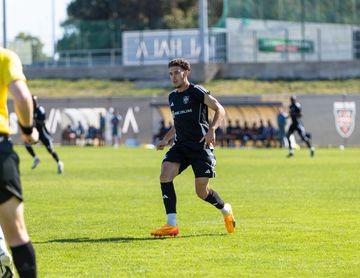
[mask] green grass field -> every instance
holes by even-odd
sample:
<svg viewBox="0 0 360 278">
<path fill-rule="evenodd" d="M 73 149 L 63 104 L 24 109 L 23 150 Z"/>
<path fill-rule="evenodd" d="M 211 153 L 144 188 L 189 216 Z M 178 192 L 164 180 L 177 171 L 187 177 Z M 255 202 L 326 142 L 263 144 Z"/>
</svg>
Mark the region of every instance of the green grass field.
<svg viewBox="0 0 360 278">
<path fill-rule="evenodd" d="M 226 201 L 232 204 L 238 225 L 235 234 L 227 234 L 219 211 L 197 198 L 194 191 L 193 176 L 190 168 L 175 180 L 178 202 L 178 219 L 180 234 L 177 238 L 154 239 L 149 236 L 150 231 L 164 224 L 165 216 L 158 179 L 163 152 L 138 148 L 91 148 L 57 147 L 58 152 L 65 165 L 64 175 L 56 174 L 56 165 L 44 148 L 34 147 L 42 160 L 36 170 L 30 170 L 32 160 L 23 147 L 16 146 L 21 159 L 21 168 L 25 202 L 27 227 L 37 252 L 39 277 L 360 277 L 360 184 L 359 179 L 360 149 L 318 149 L 315 158 L 310 158 L 307 149 L 297 151 L 294 158 L 286 159 L 287 150 L 217 149 L 217 178 L 212 180 L 212 185 Z"/>
</svg>

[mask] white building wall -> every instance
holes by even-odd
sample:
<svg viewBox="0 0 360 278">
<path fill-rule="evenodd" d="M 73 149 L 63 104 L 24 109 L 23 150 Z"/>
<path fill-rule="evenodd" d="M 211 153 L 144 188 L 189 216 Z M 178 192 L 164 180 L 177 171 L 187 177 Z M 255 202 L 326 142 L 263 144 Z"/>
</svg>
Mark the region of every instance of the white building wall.
<svg viewBox="0 0 360 278">
<path fill-rule="evenodd" d="M 358 27 L 350 25 L 340 24 L 308 23 L 305 24 L 304 40 L 314 41 L 314 53 L 281 53 L 259 52 L 257 46 L 257 38 L 281 39 L 302 40 L 302 25 L 298 22 L 276 21 L 269 20 L 265 21 L 261 20 L 256 20 L 228 18 L 226 22 L 227 30 L 227 40 L 228 44 L 227 59 L 228 63 L 246 62 L 303 61 L 345 61 L 353 59 L 353 31 Z"/>
</svg>

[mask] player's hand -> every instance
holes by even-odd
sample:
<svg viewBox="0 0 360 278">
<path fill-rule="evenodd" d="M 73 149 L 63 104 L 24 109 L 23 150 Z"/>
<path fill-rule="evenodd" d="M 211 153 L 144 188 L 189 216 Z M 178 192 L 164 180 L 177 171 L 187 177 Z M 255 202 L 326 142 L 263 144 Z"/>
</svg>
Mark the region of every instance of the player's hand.
<svg viewBox="0 0 360 278">
<path fill-rule="evenodd" d="M 158 144 L 157 143 L 156 150 L 163 150 L 166 145 L 168 144 L 168 140 L 164 140 L 165 139 L 161 140 Z"/>
<path fill-rule="evenodd" d="M 27 144 L 34 144 L 38 142 L 39 138 L 39 134 L 36 128 L 33 128 L 33 129 L 32 133 L 28 135 L 23 133 L 21 133 L 22 140 Z"/>
<path fill-rule="evenodd" d="M 208 132 L 205 134 L 199 142 L 204 142 L 204 145 L 205 149 L 210 147 L 211 145 L 215 145 L 215 130 L 211 128 L 209 128 Z"/>
</svg>

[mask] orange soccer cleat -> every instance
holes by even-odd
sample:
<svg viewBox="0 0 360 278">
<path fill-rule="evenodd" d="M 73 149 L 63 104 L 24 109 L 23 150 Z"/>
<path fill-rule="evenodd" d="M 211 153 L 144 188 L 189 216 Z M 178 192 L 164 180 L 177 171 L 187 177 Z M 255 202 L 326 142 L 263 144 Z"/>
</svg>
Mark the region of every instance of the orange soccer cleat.
<svg viewBox="0 0 360 278">
<path fill-rule="evenodd" d="M 167 224 L 162 227 L 158 229 L 151 232 L 151 235 L 156 237 L 173 236 L 177 236 L 179 232 L 179 230 L 177 226 L 172 226 L 168 224 Z"/>
<path fill-rule="evenodd" d="M 229 206 L 229 213 L 225 215 L 224 216 L 224 220 L 225 226 L 228 232 L 229 233 L 233 233 L 235 230 L 236 222 L 233 215 L 231 205 L 229 204 L 225 204 Z"/>
</svg>

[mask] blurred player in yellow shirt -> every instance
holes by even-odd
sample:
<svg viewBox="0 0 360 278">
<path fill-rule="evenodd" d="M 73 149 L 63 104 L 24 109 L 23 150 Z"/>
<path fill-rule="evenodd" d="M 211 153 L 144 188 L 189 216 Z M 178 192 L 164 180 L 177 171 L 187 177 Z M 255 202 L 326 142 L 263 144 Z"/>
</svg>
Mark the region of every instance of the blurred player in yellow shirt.
<svg viewBox="0 0 360 278">
<path fill-rule="evenodd" d="M 13 149 L 12 143 L 9 136 L 10 131 L 7 106 L 8 92 L 11 92 L 14 102 L 14 108 L 18 118 L 22 138 L 26 144 L 32 144 L 38 141 L 38 134 L 37 130 L 33 128 L 33 108 L 32 97 L 26 84 L 26 79 L 22 70 L 22 65 L 17 55 L 13 52 L 4 48 L 0 48 L 0 224 L 5 236 L 5 238 L 11 250 L 14 263 L 20 277 L 37 277 L 35 253 L 34 249 L 27 232 L 24 219 L 24 211 L 22 191 L 19 170 L 19 158 Z M 7 274 L 1 277 L 13 277 L 11 266 L 11 258 L 5 251 L 4 254 L 0 254 L 0 264 L 2 271 Z M 6 248 L 4 241 L 0 246 Z"/>
</svg>

